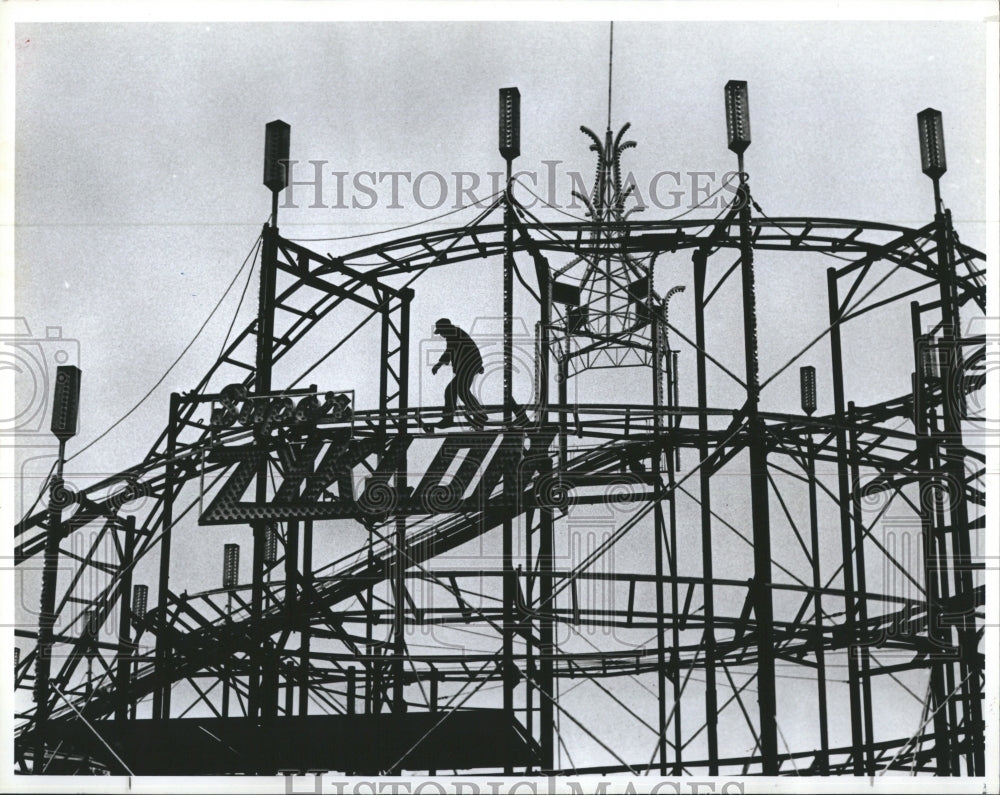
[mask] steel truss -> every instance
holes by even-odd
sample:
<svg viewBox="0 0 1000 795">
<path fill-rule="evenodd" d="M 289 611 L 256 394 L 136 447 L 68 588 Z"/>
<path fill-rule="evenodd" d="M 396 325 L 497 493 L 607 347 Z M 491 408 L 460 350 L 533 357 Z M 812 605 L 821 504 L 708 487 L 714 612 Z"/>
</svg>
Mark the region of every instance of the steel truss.
<svg viewBox="0 0 1000 795">
<path fill-rule="evenodd" d="M 264 227 L 261 244 L 259 312 L 191 392 L 172 395 L 167 426 L 141 463 L 77 492 L 55 485 L 56 507 L 27 515 L 16 527 L 18 565 L 32 566 L 54 535 L 75 573 L 60 582 L 49 701 L 20 709 L 15 757 L 22 772 L 268 773 L 307 768 L 363 773 L 460 770 L 553 773 L 872 775 L 888 771 L 974 776 L 984 774 L 982 565 L 976 533 L 984 528 L 983 454 L 967 438 L 977 419 L 967 399 L 983 390 L 987 339 L 961 324 L 986 310 L 982 254 L 958 242 L 946 210 L 920 229 L 841 219 L 762 217 L 742 181 L 731 207 L 713 220 L 640 221 L 628 217 L 616 162 L 626 145 L 609 133 L 599 153 L 598 180 L 587 221 L 543 223 L 514 199 L 514 187 L 466 227 L 418 233 L 337 256 L 317 253 Z M 440 408 L 409 404 L 411 281 L 426 270 L 482 261 L 535 275 L 535 395 L 518 413 L 507 389 L 482 430 L 424 434 Z M 828 346 L 833 411 L 818 415 L 763 410 L 758 351 L 755 256 L 804 262 L 835 254 L 827 274 L 829 326 L 814 343 Z M 273 366 L 348 306 L 370 319 L 335 343 L 375 328 L 381 355 L 378 406 L 319 410 L 323 389 L 273 384 Z M 863 406 L 850 402 L 845 330 L 868 312 L 910 313 L 914 375 L 910 392 Z M 189 594 L 171 588 L 176 551 L 208 545 L 216 524 L 248 524 L 254 541 L 250 582 Z M 650 372 L 648 399 L 613 403 L 569 399 L 571 379 L 603 365 L 601 358 Z M 721 361 L 732 345 L 710 335 L 719 288 L 739 278 L 744 372 L 737 375 Z M 314 399 L 312 423 L 283 414 L 213 425 L 208 412 L 236 396 L 245 402 Z M 658 261 L 693 285 L 694 330 L 674 327 L 652 277 Z M 907 558 L 875 533 L 891 506 L 910 517 L 920 543 Z M 613 518 L 604 535 L 576 558 L 565 554 L 576 519 L 598 509 Z M 673 339 L 694 363 L 697 404 L 681 405 Z M 157 567 L 155 601 L 148 610 L 133 603 L 134 573 L 150 561 Z M 922 707 L 903 729 L 885 718 L 886 698 L 914 698 Z M 718 376 L 739 385 L 743 397 L 733 405 L 713 405 L 711 383 Z M 17 688 L 33 687 L 37 647 L 19 658 Z M 338 538 L 339 554 L 318 557 L 320 536 Z M 569 302 L 556 293 L 569 281 L 581 291 Z M 739 519 L 727 519 L 726 502 L 740 504 Z M 571 695 L 579 684 L 592 702 Z"/>
</svg>

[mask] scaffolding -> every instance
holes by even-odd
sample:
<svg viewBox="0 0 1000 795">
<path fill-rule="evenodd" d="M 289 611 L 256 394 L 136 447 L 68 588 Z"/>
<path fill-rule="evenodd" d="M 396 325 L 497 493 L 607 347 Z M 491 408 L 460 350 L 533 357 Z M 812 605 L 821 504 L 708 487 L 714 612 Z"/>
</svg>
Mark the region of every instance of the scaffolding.
<svg viewBox="0 0 1000 795">
<path fill-rule="evenodd" d="M 474 773 L 685 775 L 984 775 L 982 532 L 985 526 L 984 457 L 977 445 L 986 362 L 984 255 L 960 242 L 938 188 L 945 166 L 940 114 L 929 109 L 918 117 L 924 170 L 934 182 L 935 214 L 920 229 L 857 220 L 764 216 L 742 164 L 750 140 L 746 84 L 731 80 L 725 91 L 730 148 L 739 158 L 731 200 L 715 218 L 637 220 L 620 169 L 626 129 L 590 137 L 598 168 L 585 219 L 545 221 L 520 202 L 511 166 L 519 154 L 519 93 L 501 89 L 500 151 L 507 164 L 507 188 L 469 224 L 422 231 L 333 257 L 282 236 L 277 223 L 289 146 L 288 124 L 268 124 L 264 182 L 272 192 L 272 215 L 259 240 L 259 311 L 191 391 L 171 395 L 167 425 L 142 461 L 77 493 L 64 488 L 61 465 L 49 484 L 50 504 L 16 525 L 16 563 L 49 569 L 38 633 L 22 629 L 15 684 L 35 700 L 19 709 L 15 754 L 20 773 L 251 774 L 325 770 L 351 774 Z M 414 278 L 472 262 L 501 265 L 503 282 L 502 401 L 487 405 L 486 425 L 428 432 L 443 409 L 412 402 Z M 761 374 L 758 326 L 768 277 L 754 263 L 760 258 L 826 268 L 822 331 L 777 372 Z M 274 383 L 274 365 L 350 308 L 364 320 L 324 348 L 367 334 L 379 351 L 377 405 L 357 406 L 353 391 Z M 912 360 L 911 389 L 856 405 L 873 316 L 904 327 Z M 182 551 L 225 560 L 223 587 L 179 594 L 177 555 Z M 617 378 L 627 369 L 645 389 L 589 401 L 587 379 L 603 368 Z M 774 411 L 760 403 L 766 386 L 789 374 L 801 385 L 801 411 Z M 242 525 L 252 538 L 249 580 L 240 582 L 239 548 L 212 535 Z M 517 403 L 513 376 L 518 356 L 531 363 L 532 396 Z M 693 330 L 668 315 L 669 300 L 688 302 Z M 738 339 L 720 332 L 722 316 L 737 317 Z M 532 300 L 515 312 L 515 278 Z M 142 567 L 156 572 L 152 587 L 133 581 Z M 514 324 L 525 317 L 533 327 L 522 341 Z M 742 350 L 742 374 L 723 362 Z M 680 362 L 693 374 L 681 387 Z"/>
</svg>

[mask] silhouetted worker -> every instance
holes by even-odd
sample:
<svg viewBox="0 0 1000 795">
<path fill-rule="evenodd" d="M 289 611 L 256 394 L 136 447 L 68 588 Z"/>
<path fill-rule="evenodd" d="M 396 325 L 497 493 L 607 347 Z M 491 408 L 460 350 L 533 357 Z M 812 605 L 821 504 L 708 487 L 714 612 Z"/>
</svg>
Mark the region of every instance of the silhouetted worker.
<svg viewBox="0 0 1000 795">
<path fill-rule="evenodd" d="M 461 399 L 466 408 L 471 422 L 477 429 L 481 429 L 486 422 L 487 414 L 471 390 L 472 382 L 475 376 L 484 372 L 482 356 L 474 341 L 465 331 L 453 325 L 449 319 L 441 318 L 435 323 L 434 332 L 444 338 L 447 344 L 446 349 L 436 364 L 431 368 L 434 375 L 443 364 L 451 364 L 454 374 L 452 379 L 446 387 L 444 395 L 445 406 L 442 418 L 436 427 L 445 428 L 453 424 L 456 399 Z"/>
</svg>

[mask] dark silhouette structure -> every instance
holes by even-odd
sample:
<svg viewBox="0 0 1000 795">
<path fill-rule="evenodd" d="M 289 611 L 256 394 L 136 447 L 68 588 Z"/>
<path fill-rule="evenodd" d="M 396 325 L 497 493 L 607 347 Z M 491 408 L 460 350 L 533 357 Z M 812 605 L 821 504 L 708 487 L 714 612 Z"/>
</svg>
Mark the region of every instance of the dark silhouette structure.
<svg viewBox="0 0 1000 795">
<path fill-rule="evenodd" d="M 287 124 L 269 124 L 265 183 L 274 193 L 272 222 L 262 229 L 258 313 L 191 390 L 171 396 L 167 426 L 141 461 L 78 491 L 58 469 L 47 508 L 29 512 L 15 528 L 17 565 L 47 570 L 41 629 L 18 628 L 16 760 L 20 773 L 271 774 L 297 768 L 373 775 L 462 771 L 540 775 L 984 775 L 984 602 L 985 458 L 981 449 L 987 355 L 984 255 L 959 241 L 937 184 L 945 172 L 940 113 L 929 108 L 918 116 L 923 169 L 934 182 L 934 214 L 919 228 L 839 218 L 767 217 L 753 199 L 742 161 L 751 140 L 745 82 L 733 81 L 725 89 L 729 145 L 739 158 L 737 195 L 712 218 L 631 219 L 620 167 L 625 131 L 588 134 L 599 164 L 586 218 L 542 221 L 517 200 L 515 184 L 464 227 L 424 230 L 336 256 L 319 253 L 279 234 L 276 206 L 289 149 Z M 410 405 L 410 286 L 421 271 L 502 264 L 504 401 L 478 408 L 470 386 L 482 363 L 474 342 L 450 323 L 438 322 L 454 372 L 440 420 L 447 426 L 459 399 L 487 415 L 483 430 L 424 435 L 422 418 L 437 410 Z M 349 391 L 328 392 L 303 380 L 273 384 L 273 364 L 318 338 L 329 349 L 328 321 L 347 306 L 370 319 L 342 337 L 372 333 L 379 344 L 377 403 L 359 407 Z M 759 357 L 758 323 L 792 334 L 791 324 L 758 296 L 793 271 L 818 327 L 790 360 Z M 519 150 L 519 93 L 500 90 L 500 149 L 509 173 Z M 515 421 L 511 373 L 522 346 L 533 363 L 535 387 L 526 422 Z M 190 586 L 183 555 L 224 559 L 222 587 Z M 870 363 L 878 356 L 901 372 L 875 395 Z M 611 377 L 614 389 L 595 398 L 585 387 L 597 374 Z M 529 318 L 534 336 L 516 347 L 513 318 Z M 251 549 L 248 577 L 241 578 L 236 538 Z M 655 284 L 664 267 L 690 290 Z M 756 257 L 795 268 L 754 269 Z M 320 373 L 332 381 L 364 363 Z M 693 373 L 679 390 L 681 360 Z"/>
</svg>

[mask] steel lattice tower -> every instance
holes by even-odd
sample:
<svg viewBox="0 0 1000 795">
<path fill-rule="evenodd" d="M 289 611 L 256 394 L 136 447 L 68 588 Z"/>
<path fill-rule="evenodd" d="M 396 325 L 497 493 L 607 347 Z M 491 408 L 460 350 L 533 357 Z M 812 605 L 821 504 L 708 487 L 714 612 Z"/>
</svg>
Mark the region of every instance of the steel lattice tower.
<svg viewBox="0 0 1000 795">
<path fill-rule="evenodd" d="M 258 313 L 191 391 L 171 396 L 168 423 L 143 460 L 84 490 L 65 489 L 61 469 L 50 484 L 50 504 L 16 525 L 17 563 L 65 572 L 47 581 L 39 632 L 19 631 L 34 646 L 18 658 L 16 687 L 36 700 L 21 705 L 15 755 L 20 772 L 200 774 L 327 770 L 369 774 L 448 772 L 870 775 L 889 770 L 945 776 L 984 775 L 981 531 L 985 528 L 984 459 L 973 438 L 986 367 L 984 255 L 960 243 L 938 189 L 945 168 L 940 113 L 919 114 L 924 171 L 934 180 L 935 216 L 919 229 L 836 218 L 766 218 L 755 201 L 742 163 L 750 138 L 746 83 L 725 86 L 730 148 L 740 157 L 730 202 L 716 218 L 645 220 L 631 218 L 619 160 L 633 142 L 588 131 L 598 168 L 585 219 L 544 222 L 518 201 L 510 166 L 519 153 L 519 93 L 501 89 L 500 151 L 509 168 L 506 190 L 470 224 L 421 232 L 333 257 L 283 237 L 276 222 L 290 135 L 283 121 L 268 125 L 265 183 L 273 192 L 273 214 L 260 239 Z M 502 402 L 489 406 L 486 426 L 425 433 L 442 407 L 414 405 L 411 394 L 416 355 L 410 319 L 420 273 L 470 263 L 503 267 Z M 761 372 L 758 326 L 771 269 L 759 270 L 760 259 L 827 264 L 823 332 L 778 372 Z M 379 347 L 377 405 L 357 406 L 352 392 L 278 383 L 273 367 L 348 309 L 366 320 L 325 347 L 368 333 Z M 856 360 L 875 316 L 906 328 L 912 360 L 911 389 L 870 403 L 851 402 L 866 374 Z M 226 543 L 223 588 L 179 593 L 178 551 L 223 557 L 218 527 L 246 528 L 252 576 L 239 581 L 239 547 Z M 769 383 L 789 372 L 802 381 L 801 411 L 778 411 L 761 404 Z M 600 371 L 644 385 L 615 399 L 589 400 L 585 381 Z M 921 707 L 901 731 L 884 707 L 905 689 Z M 515 359 L 531 368 L 532 398 L 514 395 Z M 686 301 L 694 329 L 671 321 L 666 304 Z M 715 336 L 721 315 L 738 317 L 739 338 Z M 530 318 L 528 341 L 516 339 L 514 318 Z M 742 350 L 742 374 L 720 359 Z M 532 300 L 515 307 L 515 276 Z M 680 361 L 694 375 L 680 388 Z"/>
</svg>

